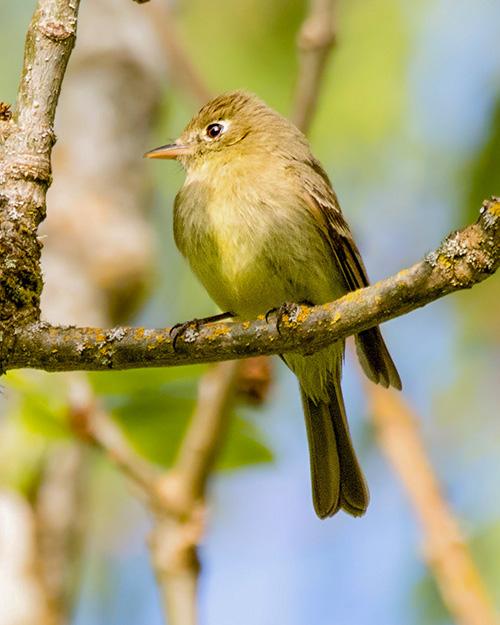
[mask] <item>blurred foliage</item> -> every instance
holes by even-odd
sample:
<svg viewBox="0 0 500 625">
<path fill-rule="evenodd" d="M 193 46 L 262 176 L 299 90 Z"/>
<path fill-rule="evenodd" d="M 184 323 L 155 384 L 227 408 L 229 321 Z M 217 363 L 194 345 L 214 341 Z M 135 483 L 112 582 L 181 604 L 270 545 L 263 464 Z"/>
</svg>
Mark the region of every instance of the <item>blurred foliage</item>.
<svg viewBox="0 0 500 625">
<path fill-rule="evenodd" d="M 471 162 L 470 188 L 468 202 L 465 204 L 467 221 L 471 221 L 477 218 L 478 207 L 480 206 L 482 201 L 491 195 L 500 195 L 500 98 L 496 104 L 489 126 L 486 131 L 484 144 Z"/>
<path fill-rule="evenodd" d="M 165 466 L 170 466 L 174 460 L 180 443 L 187 427 L 196 402 L 197 383 L 203 367 L 190 366 L 165 369 L 142 369 L 130 371 L 95 373 L 90 374 L 90 379 L 99 397 L 103 400 L 106 407 L 120 424 L 135 449 L 152 462 Z M 262 441 L 262 436 L 254 425 L 239 416 L 240 411 L 234 411 L 227 441 L 218 460 L 217 468 L 225 470 L 233 469 L 250 464 L 270 461 L 272 457 Z"/>
<path fill-rule="evenodd" d="M 476 220 L 482 201 L 492 195 L 500 196 L 500 99 L 498 99 L 489 126 L 486 131 L 484 144 L 478 152 L 470 161 L 465 182 L 465 188 L 468 193 L 463 204 L 466 222 Z M 474 299 L 468 298 L 463 300 L 465 339 L 469 345 L 473 342 L 488 343 L 492 340 L 495 347 L 500 343 L 500 285 L 498 279 L 481 284 L 475 290 Z"/>
<path fill-rule="evenodd" d="M 196 403 L 197 383 L 203 368 L 194 366 L 165 369 L 146 369 L 88 374 L 98 399 L 119 424 L 133 447 L 142 455 L 153 463 L 167 467 L 172 464 Z M 10 436 L 19 438 L 14 455 L 20 460 L 13 463 L 9 460 L 8 483 L 25 489 L 36 473 L 45 447 L 52 441 L 73 435 L 69 422 L 67 387 L 63 374 L 48 374 L 36 371 L 15 371 L 7 374 L 4 379 L 5 388 L 4 413 L 10 429 Z M 251 421 L 240 416 L 240 410 L 235 410 L 227 440 L 217 464 L 218 470 L 230 470 L 250 464 L 270 461 L 273 457 L 262 441 L 262 435 Z M 19 453 L 20 449 L 30 451 L 26 454 Z M 38 451 L 34 454 L 33 445 Z"/>
</svg>

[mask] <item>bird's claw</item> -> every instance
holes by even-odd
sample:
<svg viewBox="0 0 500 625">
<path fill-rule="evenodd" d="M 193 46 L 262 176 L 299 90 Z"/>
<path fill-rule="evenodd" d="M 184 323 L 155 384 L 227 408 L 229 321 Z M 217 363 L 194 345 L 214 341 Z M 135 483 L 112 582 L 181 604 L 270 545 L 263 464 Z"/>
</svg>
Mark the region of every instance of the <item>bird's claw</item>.
<svg viewBox="0 0 500 625">
<path fill-rule="evenodd" d="M 195 335 L 199 333 L 201 320 L 196 318 L 185 322 L 175 324 L 170 330 L 169 334 L 173 341 L 172 345 L 175 352 L 176 349 L 177 340 L 181 337 L 185 335 L 188 329 L 193 329 L 190 335 L 184 337 L 187 342 L 194 340 Z"/>
<path fill-rule="evenodd" d="M 289 321 L 293 323 L 297 320 L 297 316 L 300 309 L 300 304 L 292 302 L 284 302 L 278 307 L 273 308 L 268 311 L 265 316 L 266 322 L 269 322 L 269 316 L 276 312 L 276 328 L 277 332 L 281 335 L 280 327 L 284 316 L 287 315 L 289 319 Z"/>
</svg>

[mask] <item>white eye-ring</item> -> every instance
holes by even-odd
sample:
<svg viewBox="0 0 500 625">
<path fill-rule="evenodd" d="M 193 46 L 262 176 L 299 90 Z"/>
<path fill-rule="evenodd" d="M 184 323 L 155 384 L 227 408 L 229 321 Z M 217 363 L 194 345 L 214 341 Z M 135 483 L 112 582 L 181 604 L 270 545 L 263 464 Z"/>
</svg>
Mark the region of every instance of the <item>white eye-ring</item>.
<svg viewBox="0 0 500 625">
<path fill-rule="evenodd" d="M 205 135 L 209 140 L 213 140 L 217 138 L 225 132 L 227 128 L 227 124 L 221 121 L 212 123 L 207 126 L 205 130 Z"/>
</svg>

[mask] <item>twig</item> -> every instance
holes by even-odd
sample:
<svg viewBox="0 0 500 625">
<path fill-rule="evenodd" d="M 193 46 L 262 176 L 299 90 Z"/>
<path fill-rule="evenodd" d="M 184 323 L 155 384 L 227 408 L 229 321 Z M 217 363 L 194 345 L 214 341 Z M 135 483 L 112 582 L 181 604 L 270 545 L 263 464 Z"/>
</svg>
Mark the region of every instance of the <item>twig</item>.
<svg viewBox="0 0 500 625">
<path fill-rule="evenodd" d="M 174 468 L 185 483 L 184 496 L 191 500 L 196 500 L 204 496 L 208 476 L 213 467 L 217 453 L 225 436 L 229 414 L 233 404 L 233 383 L 238 371 L 239 362 L 235 361 L 223 362 L 217 367 L 212 367 L 203 377 L 199 386 L 197 406 L 189 429 L 182 442 Z"/>
<path fill-rule="evenodd" d="M 212 99 L 213 95 L 206 82 L 192 61 L 186 49 L 182 44 L 179 37 L 172 11 L 166 0 L 150 4 L 146 9 L 151 13 L 153 25 L 157 32 L 162 46 L 170 64 L 170 69 L 175 80 L 182 89 L 194 96 L 200 106 Z"/>
<path fill-rule="evenodd" d="M 335 0 L 310 0 L 309 13 L 300 30 L 297 40 L 297 44 L 299 51 L 299 73 L 294 100 L 293 112 L 291 118 L 297 127 L 307 134 L 315 112 L 324 73 L 329 55 L 334 46 L 336 39 L 333 21 L 333 16 Z"/>
<path fill-rule="evenodd" d="M 75 432 L 82 440 L 91 443 L 105 452 L 112 462 L 146 494 L 152 498 L 156 498 L 156 492 L 154 486 L 156 480 L 160 474 L 134 450 L 112 418 L 105 412 L 96 398 L 87 379 L 79 376 L 69 374 L 67 379 L 68 395 L 68 407 L 70 415 L 70 421 Z"/>
<path fill-rule="evenodd" d="M 52 371 L 129 369 L 133 368 L 167 366 L 238 359 L 250 356 L 292 352 L 310 352 L 331 343 L 412 311 L 450 293 L 469 288 L 492 275 L 500 265 L 500 200 L 495 198 L 483 204 L 478 222 L 450 235 L 437 250 L 416 265 L 370 287 L 349 293 L 335 302 L 315 307 L 297 306 L 293 314 L 285 315 L 278 331 L 274 322 L 269 323 L 263 318 L 241 323 L 215 323 L 186 331 L 174 350 L 169 329 L 118 328 L 107 330 L 91 328 L 57 327 L 36 324 L 17 330 L 13 347 L 5 361 L 6 369 L 26 367 Z"/>
<path fill-rule="evenodd" d="M 424 546 L 424 556 L 434 573 L 444 601 L 457 624 L 464 625 L 498 625 L 498 620 L 491 601 L 482 585 L 479 574 L 470 556 L 456 520 L 453 516 L 441 492 L 425 450 L 417 424 L 418 420 L 410 408 L 396 392 L 371 385 L 367 389 L 373 419 L 381 448 L 390 459 L 409 496 L 421 526 Z"/>
</svg>

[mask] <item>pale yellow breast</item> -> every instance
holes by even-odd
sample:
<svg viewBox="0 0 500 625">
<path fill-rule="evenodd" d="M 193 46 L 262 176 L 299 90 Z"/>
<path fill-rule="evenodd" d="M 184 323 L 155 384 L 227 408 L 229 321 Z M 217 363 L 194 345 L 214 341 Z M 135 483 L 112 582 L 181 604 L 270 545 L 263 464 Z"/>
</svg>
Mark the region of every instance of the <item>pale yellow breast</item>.
<svg viewBox="0 0 500 625">
<path fill-rule="evenodd" d="M 327 253 L 307 210 L 302 208 L 284 170 L 275 164 L 271 167 L 262 167 L 262 159 L 255 163 L 242 159 L 232 163 L 205 164 L 189 175 L 176 203 L 175 220 L 182 224 L 182 229 L 175 225 L 176 241 L 180 250 L 188 259 L 192 268 L 218 306 L 246 318 L 262 314 L 286 301 L 327 301 L 332 290 Z"/>
</svg>

